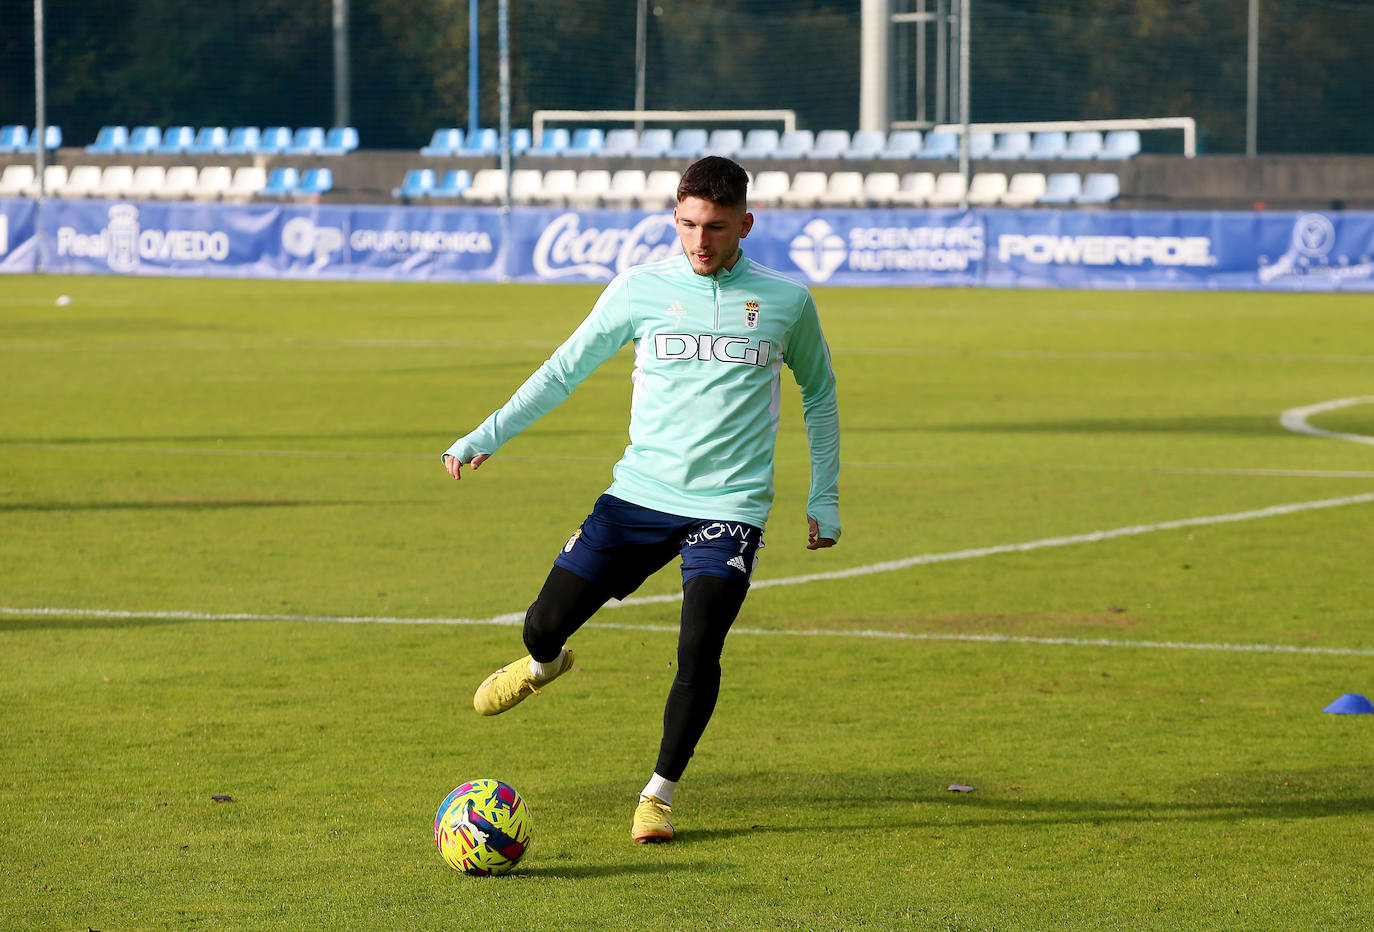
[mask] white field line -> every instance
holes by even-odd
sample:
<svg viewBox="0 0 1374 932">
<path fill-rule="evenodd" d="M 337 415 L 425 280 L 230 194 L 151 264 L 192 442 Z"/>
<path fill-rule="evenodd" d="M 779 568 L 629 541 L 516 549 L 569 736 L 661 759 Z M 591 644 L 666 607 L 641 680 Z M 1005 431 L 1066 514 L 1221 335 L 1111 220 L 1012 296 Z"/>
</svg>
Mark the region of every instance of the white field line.
<svg viewBox="0 0 1374 932">
<path fill-rule="evenodd" d="M 1353 648 L 1251 643 L 1144 641 L 1097 638 L 1050 637 L 873 630 L 776 629 L 733 627 L 731 633 L 745 636 L 859 639 L 923 642 L 952 642 L 1119 648 L 1355 657 L 1374 657 L 1374 648 Z M 44 608 L 0 607 L 0 616 L 74 618 L 124 620 L 294 622 L 464 626 L 520 626 L 523 622 L 524 612 L 507 613 L 480 619 L 458 618 L 403 618 L 388 616 L 316 616 L 308 615 Z M 594 629 L 677 634 L 678 625 L 589 622 L 583 627 Z M 662 596 L 607 605 L 676 601 L 674 597 Z"/>
<path fill-rule="evenodd" d="M 1104 541 L 1162 531 L 1246 521 L 1374 502 L 1374 493 L 1288 504 L 1240 512 L 1160 522 L 1004 545 L 917 556 L 836 571 L 757 581 L 753 588 L 788 586 L 826 580 L 847 579 L 923 565 Z M 869 630 L 843 631 L 736 628 L 737 633 L 749 635 L 854 638 L 918 641 L 950 641 L 1042 645 L 1330 655 L 1343 656 L 1374 656 L 1374 649 L 1257 644 L 1193 643 L 1021 636 L 894 632 Z M 405 618 L 381 616 L 330 616 L 279 614 L 217 613 L 0 606 L 0 616 L 197 621 L 274 621 L 432 625 L 520 625 L 525 613 L 511 612 L 483 618 Z M 674 632 L 677 626 L 589 622 L 585 627 L 601 629 Z M 608 607 L 674 603 L 681 600 L 680 593 L 632 598 L 608 603 Z"/>
<path fill-rule="evenodd" d="M 131 443 L 0 443 L 0 449 L 71 452 L 102 452 L 172 456 L 199 456 L 241 458 L 360 459 L 425 461 L 438 459 L 434 453 L 248 449 L 213 447 L 154 447 Z M 994 468 L 1005 471 L 1133 473 L 1180 475 L 1246 476 L 1287 478 L 1374 479 L 1374 470 L 1328 470 L 1306 469 L 1118 466 L 1073 464 L 1000 464 Z M 842 466 L 849 468 L 936 470 L 982 468 L 954 462 L 892 462 L 845 460 Z M 502 453 L 501 460 L 519 462 L 552 462 L 615 463 L 616 457 L 532 456 Z M 779 464 L 788 464 L 791 460 L 779 460 Z"/>
<path fill-rule="evenodd" d="M 1287 410 L 1280 416 L 1280 422 L 1283 427 L 1294 432 L 1367 444 L 1374 444 L 1374 436 L 1337 432 L 1315 427 L 1308 422 L 1308 418 L 1316 414 L 1364 404 L 1374 404 L 1374 396 L 1361 396 L 1333 400 Z"/>
</svg>

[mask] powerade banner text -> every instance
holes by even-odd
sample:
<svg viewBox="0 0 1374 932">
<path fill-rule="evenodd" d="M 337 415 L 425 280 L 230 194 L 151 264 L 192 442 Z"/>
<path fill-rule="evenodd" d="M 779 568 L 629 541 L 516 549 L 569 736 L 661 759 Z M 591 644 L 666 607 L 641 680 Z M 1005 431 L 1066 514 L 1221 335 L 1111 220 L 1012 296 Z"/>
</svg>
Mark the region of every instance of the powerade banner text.
<svg viewBox="0 0 1374 932">
<path fill-rule="evenodd" d="M 371 206 L 235 205 L 153 202 L 45 201 L 40 210 L 33 200 L 0 200 L 0 272 L 267 277 L 459 281 L 602 282 L 634 265 L 679 253 L 671 212 L 515 208 L 505 219 L 497 208 Z M 1141 212 L 1052 210 L 827 210 L 760 210 L 744 248 L 752 258 L 809 284 L 1338 291 L 1374 291 L 1374 213 Z"/>
</svg>

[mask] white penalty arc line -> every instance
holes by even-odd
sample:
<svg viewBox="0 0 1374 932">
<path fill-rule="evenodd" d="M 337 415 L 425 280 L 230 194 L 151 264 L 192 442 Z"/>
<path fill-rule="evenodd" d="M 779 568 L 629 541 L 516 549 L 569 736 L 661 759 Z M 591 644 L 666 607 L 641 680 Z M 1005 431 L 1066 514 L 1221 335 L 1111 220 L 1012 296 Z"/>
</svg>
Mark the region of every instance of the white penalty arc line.
<svg viewBox="0 0 1374 932">
<path fill-rule="evenodd" d="M 1163 531 L 1241 522 L 1374 502 L 1374 492 L 1352 496 L 1280 505 L 1246 511 L 1153 523 L 1011 544 L 916 556 L 843 570 L 756 581 L 751 588 L 769 588 L 829 580 L 841 580 L 932 564 L 1105 541 Z M 1216 651 L 1374 657 L 1374 649 L 1282 645 L 1170 642 L 1054 637 L 897 632 L 874 630 L 847 631 L 734 628 L 734 632 L 745 635 L 854 638 L 917 641 L 943 641 L 1040 645 Z M 0 616 L 187 621 L 271 621 L 424 625 L 516 626 L 523 623 L 524 612 L 504 613 L 484 618 L 296 615 L 289 614 L 218 613 L 0 606 Z M 677 626 L 589 622 L 583 627 L 612 630 L 677 632 Z M 609 601 L 607 607 L 673 603 L 682 600 L 679 593 Z"/>
<path fill-rule="evenodd" d="M 1364 404 L 1374 404 L 1374 396 L 1360 396 L 1338 399 L 1290 409 L 1280 415 L 1280 424 L 1288 430 L 1299 433 L 1374 445 L 1374 436 L 1333 431 L 1316 427 L 1310 424 L 1308 420 L 1312 415 Z"/>
</svg>

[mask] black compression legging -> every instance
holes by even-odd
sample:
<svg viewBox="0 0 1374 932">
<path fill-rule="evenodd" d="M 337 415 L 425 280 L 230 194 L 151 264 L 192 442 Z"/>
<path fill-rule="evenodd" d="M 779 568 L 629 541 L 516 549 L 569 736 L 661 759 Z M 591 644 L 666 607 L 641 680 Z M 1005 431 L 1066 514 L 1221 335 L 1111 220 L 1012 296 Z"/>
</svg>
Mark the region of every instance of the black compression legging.
<svg viewBox="0 0 1374 932">
<path fill-rule="evenodd" d="M 720 659 L 726 635 L 739 612 L 749 586 L 719 577 L 700 575 L 685 583 L 677 657 L 679 663 L 665 706 L 663 735 L 655 772 L 667 780 L 680 779 L 713 712 L 719 692 L 721 672 Z M 525 644 L 536 661 L 553 662 L 569 637 L 605 603 L 610 596 L 568 570 L 555 566 L 526 616 L 523 633 Z"/>
</svg>

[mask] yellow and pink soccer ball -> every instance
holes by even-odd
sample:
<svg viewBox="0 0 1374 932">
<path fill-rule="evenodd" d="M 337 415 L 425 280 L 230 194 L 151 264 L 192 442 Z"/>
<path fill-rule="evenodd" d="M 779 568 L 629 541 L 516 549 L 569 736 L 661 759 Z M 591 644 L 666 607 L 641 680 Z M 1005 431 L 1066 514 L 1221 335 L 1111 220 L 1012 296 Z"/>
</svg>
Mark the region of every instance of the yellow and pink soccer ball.
<svg viewBox="0 0 1374 932">
<path fill-rule="evenodd" d="M 452 791 L 439 807 L 435 820 L 435 841 L 444 859 L 453 867 L 471 875 L 484 876 L 504 874 L 515 867 L 528 849 L 532 836 L 532 821 L 528 807 L 519 793 L 506 783 L 493 779 L 481 779 L 464 783 Z"/>
</svg>

